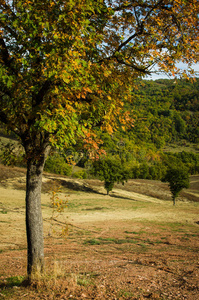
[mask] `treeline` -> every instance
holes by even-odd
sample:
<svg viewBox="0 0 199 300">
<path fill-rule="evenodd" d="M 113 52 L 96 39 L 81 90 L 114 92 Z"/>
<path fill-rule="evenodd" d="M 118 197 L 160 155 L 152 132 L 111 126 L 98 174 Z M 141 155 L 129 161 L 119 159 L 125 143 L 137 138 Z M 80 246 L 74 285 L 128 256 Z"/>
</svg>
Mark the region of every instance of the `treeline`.
<svg viewBox="0 0 199 300">
<path fill-rule="evenodd" d="M 199 153 L 187 152 L 184 151 L 175 153 L 169 152 L 156 151 L 155 149 L 140 148 L 139 145 L 135 145 L 127 140 L 127 142 L 119 140 L 115 137 L 114 139 L 107 135 L 103 146 L 107 154 L 96 160 L 90 160 L 88 152 L 80 151 L 78 152 L 74 149 L 70 149 L 67 153 L 63 152 L 52 151 L 47 160 L 45 166 L 45 171 L 52 173 L 80 178 L 87 178 L 94 175 L 97 176 L 102 177 L 99 166 L 109 169 L 113 168 L 116 178 L 120 178 L 121 180 L 141 178 L 142 179 L 161 180 L 165 175 L 168 168 L 175 166 L 186 168 L 190 175 L 199 174 Z M 1 144 L 0 149 L 0 163 L 10 166 L 25 166 L 23 149 L 18 146 L 15 141 L 14 143 L 11 142 L 7 144 Z M 74 172 L 74 165 L 81 167 L 78 171 Z M 122 177 L 117 175 L 117 173 L 123 173 Z M 94 170 L 96 166 L 98 170 L 95 172 Z M 96 163 L 97 160 L 100 163 Z"/>
<path fill-rule="evenodd" d="M 159 159 L 155 161 L 150 163 L 146 161 L 140 162 L 139 161 L 133 162 L 128 162 L 124 161 L 122 162 L 121 158 L 114 156 L 104 156 L 104 157 L 94 161 L 91 168 L 90 173 L 104 182 L 104 186 L 107 191 L 107 195 L 113 189 L 115 182 L 123 184 L 130 179 L 140 179 L 159 180 L 167 182 L 171 185 L 171 191 L 174 192 L 174 201 L 181 189 L 189 186 L 189 175 L 199 173 L 199 154 L 196 154 L 184 152 L 181 153 L 165 153 L 160 155 Z M 170 176 L 174 176 L 171 179 Z"/>
<path fill-rule="evenodd" d="M 130 173 L 130 178 L 134 179 L 137 178 L 143 179 L 158 180 L 162 180 L 166 173 L 167 169 L 171 168 L 175 166 L 179 168 L 181 167 L 183 168 L 185 167 L 190 175 L 194 175 L 199 173 L 199 155 L 194 153 L 186 152 L 182 151 L 184 152 L 178 153 L 165 153 L 160 155 L 160 160 L 151 164 L 144 162 L 139 164 L 139 163 L 131 168 Z"/>
</svg>

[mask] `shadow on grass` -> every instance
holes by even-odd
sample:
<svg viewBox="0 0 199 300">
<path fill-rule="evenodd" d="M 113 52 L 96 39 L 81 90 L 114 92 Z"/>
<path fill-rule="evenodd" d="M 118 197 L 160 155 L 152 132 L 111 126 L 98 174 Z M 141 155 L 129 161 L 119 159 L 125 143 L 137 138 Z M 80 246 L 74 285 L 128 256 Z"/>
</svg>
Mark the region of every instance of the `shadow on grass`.
<svg viewBox="0 0 199 300">
<path fill-rule="evenodd" d="M 5 288 L 10 288 L 15 287 L 26 286 L 28 285 L 28 281 L 26 277 L 24 276 L 13 276 L 8 278 L 7 278 L 2 282 L 0 282 L 0 289 Z"/>
</svg>

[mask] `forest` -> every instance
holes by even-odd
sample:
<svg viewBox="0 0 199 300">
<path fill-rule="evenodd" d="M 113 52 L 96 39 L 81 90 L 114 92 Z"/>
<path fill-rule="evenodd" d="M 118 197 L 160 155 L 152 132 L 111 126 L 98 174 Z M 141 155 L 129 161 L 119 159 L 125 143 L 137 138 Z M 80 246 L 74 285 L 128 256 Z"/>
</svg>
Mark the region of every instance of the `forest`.
<svg viewBox="0 0 199 300">
<path fill-rule="evenodd" d="M 192 82 L 185 80 L 174 80 L 160 79 L 155 81 L 147 80 L 141 82 L 137 90 L 133 90 L 133 102 L 132 109 L 135 116 L 135 125 L 133 131 L 137 141 L 143 141 L 149 143 L 153 143 L 158 149 L 163 147 L 166 144 L 174 142 L 175 143 L 183 140 L 192 143 L 199 143 L 199 77 L 194 82 Z M 129 137 L 130 139 L 132 133 L 130 131 Z"/>
<path fill-rule="evenodd" d="M 46 161 L 45 170 L 49 172 L 81 178 L 85 178 L 96 176 L 99 178 L 104 178 L 99 170 L 105 164 L 100 161 L 106 161 L 106 166 L 109 165 L 110 172 L 115 173 L 115 181 L 125 182 L 128 178 L 139 178 L 146 179 L 161 180 L 165 174 L 168 167 L 176 165 L 181 166 L 185 166 L 190 174 L 195 174 L 199 173 L 199 150 L 198 146 L 199 140 L 199 77 L 195 81 L 160 79 L 155 81 L 151 80 L 144 80 L 138 83 L 137 88 L 132 91 L 132 102 L 124 104 L 124 110 L 128 110 L 134 121 L 132 126 L 124 131 L 120 125 L 119 129 L 111 134 L 97 128 L 97 138 L 99 146 L 93 155 L 93 149 L 91 149 L 80 140 L 75 145 L 61 152 L 56 149 L 52 149 L 51 154 Z M 6 146 L 2 143 L 0 160 L 3 164 L 24 166 L 23 151 L 15 151 L 16 144 L 11 142 Z M 82 168 L 74 171 L 74 164 Z M 118 166 L 111 171 L 110 166 Z M 6 135 L 2 128 L 1 135 Z M 124 174 L 122 175 L 117 173 L 119 172 Z"/>
</svg>

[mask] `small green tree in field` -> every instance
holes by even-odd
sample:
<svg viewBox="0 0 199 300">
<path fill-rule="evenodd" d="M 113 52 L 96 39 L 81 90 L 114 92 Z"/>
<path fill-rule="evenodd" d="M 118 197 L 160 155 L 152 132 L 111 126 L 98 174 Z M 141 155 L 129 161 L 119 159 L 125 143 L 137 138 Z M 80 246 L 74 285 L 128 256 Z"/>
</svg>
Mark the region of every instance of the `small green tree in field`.
<svg viewBox="0 0 199 300">
<path fill-rule="evenodd" d="M 186 168 L 182 166 L 176 166 L 168 168 L 168 169 L 165 176 L 162 180 L 164 182 L 168 182 L 169 184 L 170 190 L 172 194 L 173 204 L 174 205 L 175 205 L 175 201 L 178 196 L 180 192 L 183 188 L 188 188 L 189 186 L 189 176 L 187 168 Z"/>
<path fill-rule="evenodd" d="M 123 166 L 119 160 L 108 158 L 104 159 L 96 160 L 93 164 L 93 168 L 91 172 L 101 180 L 104 181 L 104 186 L 106 190 L 108 195 L 110 191 L 112 191 L 115 182 L 121 182 L 123 185 L 128 178 L 128 172 Z"/>
</svg>

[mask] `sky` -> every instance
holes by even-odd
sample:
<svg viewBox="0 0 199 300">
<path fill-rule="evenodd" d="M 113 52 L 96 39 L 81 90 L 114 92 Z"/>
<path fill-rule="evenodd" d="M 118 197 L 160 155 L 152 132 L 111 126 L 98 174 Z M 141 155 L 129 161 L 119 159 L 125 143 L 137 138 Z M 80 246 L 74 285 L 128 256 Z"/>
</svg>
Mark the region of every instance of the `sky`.
<svg viewBox="0 0 199 300">
<path fill-rule="evenodd" d="M 147 76 L 145 79 L 151 80 L 164 79 L 173 79 L 173 77 L 169 77 L 168 75 L 164 74 L 152 74 L 151 76 Z M 191 67 L 197 72 L 196 77 L 199 77 L 199 63 L 195 64 Z M 179 63 L 178 65 L 177 63 L 177 67 L 181 68 L 183 70 L 187 68 L 187 65 L 182 63 Z"/>
</svg>

